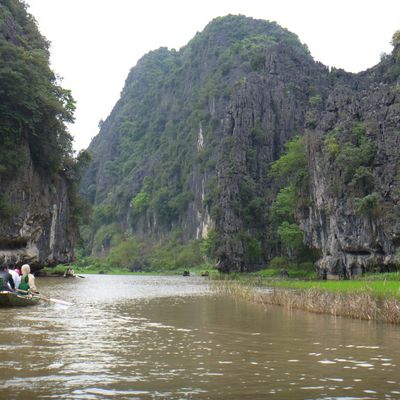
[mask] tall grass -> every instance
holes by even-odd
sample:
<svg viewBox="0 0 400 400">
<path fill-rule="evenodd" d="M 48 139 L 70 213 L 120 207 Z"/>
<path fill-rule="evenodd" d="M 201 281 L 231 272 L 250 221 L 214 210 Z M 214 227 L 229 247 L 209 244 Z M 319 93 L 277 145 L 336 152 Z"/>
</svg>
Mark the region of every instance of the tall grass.
<svg viewBox="0 0 400 400">
<path fill-rule="evenodd" d="M 368 273 L 357 278 L 358 280 L 371 281 L 400 281 L 400 273 L 398 270 L 397 272 L 377 273 Z"/>
<path fill-rule="evenodd" d="M 386 291 L 383 296 L 380 288 L 375 293 L 372 289 L 359 286 L 357 291 L 351 286 L 351 282 L 312 282 L 316 285 L 312 287 L 311 282 L 283 282 L 287 287 L 291 285 L 292 289 L 280 287 L 282 282 L 277 282 L 270 292 L 258 290 L 255 285 L 243 282 L 226 280 L 214 282 L 214 288 L 217 293 L 225 293 L 233 296 L 265 305 L 279 305 L 291 309 L 299 309 L 317 313 L 323 313 L 365 320 L 373 320 L 400 324 L 400 298 L 388 295 Z M 398 283 L 396 288 L 391 288 L 398 291 Z"/>
<path fill-rule="evenodd" d="M 336 293 L 348 294 L 355 293 L 360 294 L 362 293 L 381 298 L 393 297 L 400 300 L 400 281 L 385 281 L 387 280 L 380 281 L 349 280 L 345 281 L 272 281 L 267 284 L 276 287 L 282 287 L 294 289 L 312 289 Z"/>
</svg>

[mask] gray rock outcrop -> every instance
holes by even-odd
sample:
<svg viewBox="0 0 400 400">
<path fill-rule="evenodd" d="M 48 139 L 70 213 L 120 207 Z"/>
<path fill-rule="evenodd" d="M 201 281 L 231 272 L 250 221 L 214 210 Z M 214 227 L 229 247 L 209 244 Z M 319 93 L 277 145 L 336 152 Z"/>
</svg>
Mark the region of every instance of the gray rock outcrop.
<svg viewBox="0 0 400 400">
<path fill-rule="evenodd" d="M 239 16 L 227 16 L 213 21 L 186 46 L 178 51 L 162 48 L 145 55 L 130 72 L 120 99 L 90 145 L 94 161 L 87 170 L 82 190 L 98 211 L 98 219 L 91 227 L 89 245 L 95 253 L 107 254 L 113 239 L 124 234 L 160 242 L 169 235 L 183 242 L 206 238 L 211 229 L 215 231 L 215 254 L 220 271 L 250 271 L 265 265 L 275 257 L 285 253 L 271 219 L 271 209 L 281 184 L 269 176 L 271 165 L 285 152 L 285 144 L 297 135 L 304 136 L 308 163 L 308 183 L 297 196 L 304 200 L 294 213 L 294 218 L 304 234 L 304 243 L 313 254 L 320 253 L 320 258 L 316 266 L 321 274 L 347 277 L 365 271 L 390 269 L 399 265 L 398 255 L 400 243 L 399 208 L 400 57 L 398 47 L 377 66 L 357 75 L 329 68 L 315 61 L 296 36 L 273 23 Z"/>
<path fill-rule="evenodd" d="M 336 276 L 348 277 L 366 271 L 388 271 L 399 267 L 400 225 L 400 177 L 399 173 L 400 143 L 400 98 L 399 81 L 384 78 L 395 63 L 395 51 L 393 56 L 380 65 L 363 73 L 349 77 L 351 84 L 340 83 L 331 91 L 317 117 L 319 122 L 315 130 L 310 130 L 306 133 L 310 162 L 310 196 L 311 204 L 307 218 L 302 219 L 306 241 L 310 245 L 321 250 L 322 255 L 317 266 L 321 274 L 327 273 Z M 327 153 L 324 141 L 329 134 L 335 131 L 339 146 L 345 146 L 352 134 L 355 124 L 362 128 L 365 139 L 365 143 L 369 143 L 373 152 L 370 162 L 360 167 L 358 171 L 364 171 L 364 176 L 359 176 L 356 172 L 348 178 L 344 177 L 346 159 L 333 160 Z"/>
<path fill-rule="evenodd" d="M 71 214 L 69 195 L 70 189 L 66 180 L 60 176 L 51 177 L 38 172 L 31 163 L 26 167 L 20 168 L 12 178 L 1 177 L 0 187 L 5 199 L 9 202 L 10 212 L 7 216 L 2 215 L 0 219 L 0 262 L 29 263 L 35 268 L 45 265 L 52 265 L 71 261 L 74 255 L 73 251 L 77 236 L 77 227 Z"/>
</svg>

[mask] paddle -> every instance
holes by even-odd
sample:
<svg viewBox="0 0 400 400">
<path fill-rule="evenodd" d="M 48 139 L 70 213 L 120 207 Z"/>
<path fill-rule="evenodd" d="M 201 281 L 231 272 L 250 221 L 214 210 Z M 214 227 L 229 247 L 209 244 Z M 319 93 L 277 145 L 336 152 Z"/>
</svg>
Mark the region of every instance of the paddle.
<svg viewBox="0 0 400 400">
<path fill-rule="evenodd" d="M 48 297 L 43 295 L 39 293 L 34 292 L 30 292 L 18 289 L 16 290 L 22 293 L 31 293 L 35 296 L 40 298 L 46 301 L 57 303 L 65 305 L 73 305 L 73 303 L 61 300 Z"/>
<path fill-rule="evenodd" d="M 65 305 L 73 305 L 73 303 L 57 299 L 51 298 L 48 297 L 40 294 L 36 294 L 35 292 L 34 296 L 36 296 L 46 301 L 57 303 Z"/>
</svg>

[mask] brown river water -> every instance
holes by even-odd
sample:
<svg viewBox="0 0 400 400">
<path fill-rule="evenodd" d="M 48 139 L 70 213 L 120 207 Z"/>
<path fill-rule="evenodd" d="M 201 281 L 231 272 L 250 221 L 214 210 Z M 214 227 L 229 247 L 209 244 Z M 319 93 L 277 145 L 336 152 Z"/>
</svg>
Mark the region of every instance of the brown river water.
<svg viewBox="0 0 400 400">
<path fill-rule="evenodd" d="M 400 399 L 400 327 L 295 311 L 291 312 L 279 307 L 265 307 L 213 294 L 205 279 L 193 277 L 109 276 L 93 275 L 84 279 L 38 278 L 37 283 L 43 294 L 72 302 L 72 306 L 43 302 L 35 307 L 0 309 L 0 399 L 277 399 L 281 400 L 304 399 L 311 400 Z"/>
</svg>

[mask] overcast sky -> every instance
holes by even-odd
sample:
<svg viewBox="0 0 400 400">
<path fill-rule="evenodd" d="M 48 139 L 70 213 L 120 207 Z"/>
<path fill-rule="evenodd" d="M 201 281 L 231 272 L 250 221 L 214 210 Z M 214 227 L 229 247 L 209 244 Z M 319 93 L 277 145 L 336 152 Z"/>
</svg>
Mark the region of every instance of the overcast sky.
<svg viewBox="0 0 400 400">
<path fill-rule="evenodd" d="M 367 69 L 378 63 L 381 52 L 391 52 L 390 40 L 394 32 L 400 29 L 400 0 L 195 0 L 25 0 L 30 6 L 29 11 L 38 21 L 41 32 L 51 43 L 51 59 L 53 70 L 63 78 L 62 86 L 71 90 L 77 103 L 76 122 L 70 129 L 75 138 L 75 148 L 79 150 L 88 146 L 92 137 L 98 133 L 98 122 L 107 118 L 118 99 L 129 71 L 144 54 L 162 46 L 178 49 L 184 45 L 213 18 L 229 14 L 239 14 L 274 21 L 298 35 L 301 41 L 307 44 L 314 58 L 328 65 L 355 72 Z"/>
</svg>

